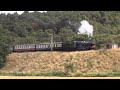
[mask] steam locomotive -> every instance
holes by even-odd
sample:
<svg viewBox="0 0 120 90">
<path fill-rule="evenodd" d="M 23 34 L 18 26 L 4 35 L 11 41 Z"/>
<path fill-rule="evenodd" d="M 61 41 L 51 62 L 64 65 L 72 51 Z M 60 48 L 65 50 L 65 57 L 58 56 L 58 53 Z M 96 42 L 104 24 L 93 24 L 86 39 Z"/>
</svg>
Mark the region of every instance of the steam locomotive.
<svg viewBox="0 0 120 90">
<path fill-rule="evenodd" d="M 61 42 L 47 43 L 33 44 L 26 44 L 11 46 L 10 49 L 12 52 L 20 52 L 35 51 L 75 51 L 80 50 L 78 51 L 85 50 L 90 50 L 95 49 L 95 44 L 93 42 L 87 41 L 75 41 L 71 42 Z"/>
</svg>

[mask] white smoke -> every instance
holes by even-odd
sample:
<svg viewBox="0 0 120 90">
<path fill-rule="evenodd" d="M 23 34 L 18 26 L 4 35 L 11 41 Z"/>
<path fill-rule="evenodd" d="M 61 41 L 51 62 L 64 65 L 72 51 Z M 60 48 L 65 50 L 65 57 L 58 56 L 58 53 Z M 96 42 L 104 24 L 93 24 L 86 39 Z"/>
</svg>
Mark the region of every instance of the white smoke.
<svg viewBox="0 0 120 90">
<path fill-rule="evenodd" d="M 93 35 L 93 26 L 89 24 L 89 22 L 85 20 L 83 20 L 79 23 L 81 23 L 81 25 L 78 29 L 78 34 L 87 34 L 87 35 L 92 37 Z"/>
</svg>

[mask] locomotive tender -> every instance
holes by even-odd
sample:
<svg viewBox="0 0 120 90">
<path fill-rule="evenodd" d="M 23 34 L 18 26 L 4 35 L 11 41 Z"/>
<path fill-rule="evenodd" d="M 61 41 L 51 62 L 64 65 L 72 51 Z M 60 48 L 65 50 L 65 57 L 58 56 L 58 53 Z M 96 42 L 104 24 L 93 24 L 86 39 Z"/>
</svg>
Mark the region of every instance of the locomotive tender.
<svg viewBox="0 0 120 90">
<path fill-rule="evenodd" d="M 27 44 L 17 45 L 10 47 L 11 51 L 16 52 L 20 52 L 35 51 L 72 51 L 81 50 L 79 51 L 84 50 L 88 50 L 95 49 L 95 44 L 89 41 L 74 41 L 72 42 L 60 42 L 48 43 L 34 44 Z"/>
</svg>

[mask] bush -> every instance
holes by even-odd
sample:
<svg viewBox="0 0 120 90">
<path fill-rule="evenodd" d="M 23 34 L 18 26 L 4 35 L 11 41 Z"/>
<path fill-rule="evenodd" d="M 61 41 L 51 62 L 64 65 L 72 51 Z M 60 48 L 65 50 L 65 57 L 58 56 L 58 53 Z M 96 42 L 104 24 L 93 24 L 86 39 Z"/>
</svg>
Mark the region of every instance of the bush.
<svg viewBox="0 0 120 90">
<path fill-rule="evenodd" d="M 8 45 L 2 42 L 0 42 L 0 68 L 1 68 L 5 65 L 6 61 L 6 56 L 10 53 Z"/>
<path fill-rule="evenodd" d="M 73 72 L 74 72 L 74 68 L 75 68 L 73 64 L 74 63 L 65 63 L 64 68 L 65 66 L 66 73 Z"/>
</svg>

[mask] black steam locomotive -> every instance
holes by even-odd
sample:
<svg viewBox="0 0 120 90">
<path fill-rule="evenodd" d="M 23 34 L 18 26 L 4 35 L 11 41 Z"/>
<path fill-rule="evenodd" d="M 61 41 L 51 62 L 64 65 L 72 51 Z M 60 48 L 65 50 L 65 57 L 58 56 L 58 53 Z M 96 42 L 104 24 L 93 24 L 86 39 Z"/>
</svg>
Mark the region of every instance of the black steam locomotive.
<svg viewBox="0 0 120 90">
<path fill-rule="evenodd" d="M 60 42 L 48 43 L 34 44 L 27 44 L 17 45 L 10 47 L 11 51 L 16 52 L 20 52 L 35 51 L 75 51 L 80 50 L 78 51 L 84 50 L 88 50 L 95 49 L 95 44 L 93 42 L 87 41 L 75 41 L 71 42 Z"/>
</svg>

